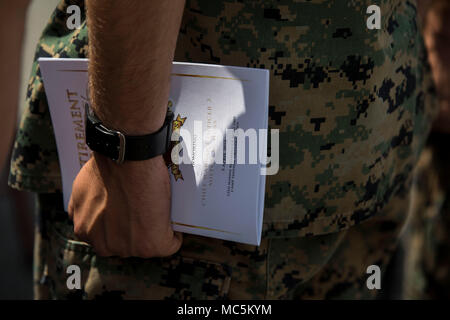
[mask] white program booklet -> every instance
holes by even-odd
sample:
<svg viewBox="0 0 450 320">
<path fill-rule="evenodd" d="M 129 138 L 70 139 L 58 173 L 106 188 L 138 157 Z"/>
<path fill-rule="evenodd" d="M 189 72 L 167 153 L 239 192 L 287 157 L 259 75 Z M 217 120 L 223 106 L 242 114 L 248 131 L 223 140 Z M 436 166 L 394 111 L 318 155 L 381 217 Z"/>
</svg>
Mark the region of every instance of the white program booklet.
<svg viewBox="0 0 450 320">
<path fill-rule="evenodd" d="M 266 161 L 268 114 L 269 70 L 215 65 L 173 62 L 169 107 L 174 113 L 172 158 L 169 168 L 172 195 L 171 218 L 174 230 L 194 234 L 256 245 L 260 243 L 264 206 L 265 177 L 263 173 Z M 88 59 L 62 59 L 40 58 L 39 62 L 51 115 L 58 151 L 61 170 L 64 201 L 67 210 L 74 180 L 80 169 L 90 156 L 90 151 L 85 142 L 85 128 L 84 107 L 88 100 Z"/>
</svg>

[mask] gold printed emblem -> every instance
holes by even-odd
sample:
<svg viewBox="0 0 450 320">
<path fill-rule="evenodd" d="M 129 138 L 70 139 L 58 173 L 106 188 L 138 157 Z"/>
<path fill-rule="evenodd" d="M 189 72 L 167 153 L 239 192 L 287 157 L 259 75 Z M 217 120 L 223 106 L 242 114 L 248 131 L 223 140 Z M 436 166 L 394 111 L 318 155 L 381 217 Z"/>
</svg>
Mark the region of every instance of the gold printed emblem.
<svg viewBox="0 0 450 320">
<path fill-rule="evenodd" d="M 172 174 L 174 177 L 177 182 L 178 180 L 179 179 L 184 180 L 178 164 L 173 163 L 170 156 L 171 152 L 170 151 L 167 155 L 166 162 L 167 162 Z M 173 120 L 172 125 L 172 132 L 174 132 L 180 129 L 183 125 L 187 118 L 187 117 L 182 118 L 179 113 L 176 118 Z M 175 141 L 174 143 L 173 141 L 170 149 L 172 150 L 176 145 L 180 143 L 180 141 Z M 170 110 L 173 105 L 172 101 L 169 100 L 168 107 Z"/>
</svg>

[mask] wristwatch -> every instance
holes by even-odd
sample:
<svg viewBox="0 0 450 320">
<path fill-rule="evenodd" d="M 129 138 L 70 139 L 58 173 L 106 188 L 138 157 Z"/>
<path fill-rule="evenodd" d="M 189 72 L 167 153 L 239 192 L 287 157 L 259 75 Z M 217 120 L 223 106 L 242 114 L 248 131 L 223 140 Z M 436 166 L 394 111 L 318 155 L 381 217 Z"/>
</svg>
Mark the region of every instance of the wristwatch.
<svg viewBox="0 0 450 320">
<path fill-rule="evenodd" d="M 86 123 L 85 127 L 86 137 L 86 142 L 90 149 L 110 158 L 120 164 L 126 161 L 135 161 L 146 160 L 163 154 L 169 149 L 171 140 L 172 129 L 173 113 L 168 110 L 166 116 L 163 126 L 155 133 L 139 136 L 132 136 L 126 135 L 119 131 L 110 129 L 103 125 L 86 102 L 85 107 Z"/>
</svg>

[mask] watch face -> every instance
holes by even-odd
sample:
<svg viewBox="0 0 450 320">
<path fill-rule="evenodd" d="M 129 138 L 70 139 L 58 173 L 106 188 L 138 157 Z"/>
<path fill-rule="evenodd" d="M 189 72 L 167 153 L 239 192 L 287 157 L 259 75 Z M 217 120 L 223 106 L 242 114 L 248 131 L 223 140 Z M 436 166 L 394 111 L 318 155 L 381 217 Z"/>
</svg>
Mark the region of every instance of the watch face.
<svg viewBox="0 0 450 320">
<path fill-rule="evenodd" d="M 118 133 L 109 130 L 100 124 L 93 124 L 88 115 L 86 123 L 86 142 L 90 149 L 106 156 L 114 160 L 118 160 L 120 153 L 120 138 Z"/>
</svg>

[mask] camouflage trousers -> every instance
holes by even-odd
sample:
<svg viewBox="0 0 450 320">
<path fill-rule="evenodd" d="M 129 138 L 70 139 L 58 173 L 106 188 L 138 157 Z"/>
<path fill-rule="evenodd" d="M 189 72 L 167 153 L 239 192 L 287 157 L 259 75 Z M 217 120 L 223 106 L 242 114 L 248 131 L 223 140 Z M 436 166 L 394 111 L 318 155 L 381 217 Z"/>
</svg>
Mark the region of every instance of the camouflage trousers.
<svg viewBox="0 0 450 320">
<path fill-rule="evenodd" d="M 366 270 L 369 265 L 377 264 L 383 273 L 396 246 L 408 214 L 409 194 L 397 194 L 377 216 L 365 222 L 340 232 L 319 236 L 292 238 L 263 238 L 259 247 L 186 234 L 181 250 L 171 257 L 147 259 L 134 258 L 98 257 L 88 244 L 74 240 L 73 227 L 62 207 L 62 198 L 60 194 L 38 194 L 34 277 L 36 299 L 100 299 L 104 298 L 131 299 L 321 299 L 325 298 L 342 299 L 374 298 L 379 290 L 368 290 L 366 283 L 367 277 Z M 66 283 L 68 275 L 65 271 L 69 265 L 79 265 L 81 272 L 81 289 L 68 289 Z"/>
</svg>

